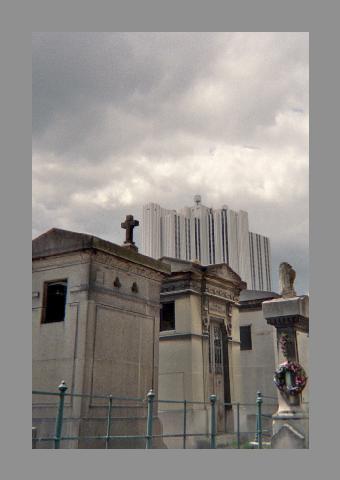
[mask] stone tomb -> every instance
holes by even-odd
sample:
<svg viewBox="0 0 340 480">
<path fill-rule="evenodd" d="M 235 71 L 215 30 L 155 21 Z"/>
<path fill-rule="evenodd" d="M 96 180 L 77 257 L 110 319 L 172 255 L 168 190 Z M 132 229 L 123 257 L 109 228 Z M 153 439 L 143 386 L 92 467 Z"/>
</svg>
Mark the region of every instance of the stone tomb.
<svg viewBox="0 0 340 480">
<path fill-rule="evenodd" d="M 132 241 L 122 247 L 90 235 L 58 229 L 53 229 L 33 240 L 33 288 L 32 299 L 33 321 L 33 389 L 55 392 L 62 379 L 66 382 L 68 393 L 107 395 L 144 398 L 150 389 L 158 392 L 159 314 L 159 300 L 162 279 L 169 274 L 169 266 L 138 253 Z M 107 399 L 66 397 L 65 404 L 63 435 L 89 436 L 106 434 Z M 139 404 L 130 403 L 129 408 L 120 406 L 113 415 L 121 420 L 112 420 L 111 435 L 144 434 L 146 427 L 145 408 Z M 53 436 L 57 397 L 33 395 L 33 426 L 37 428 L 37 437 Z M 105 448 L 105 440 L 91 441 L 63 441 L 60 448 Z M 145 440 L 111 440 L 110 448 L 145 448 Z M 53 443 L 38 443 L 38 448 L 53 448 Z M 154 421 L 155 434 L 160 428 L 159 424 Z"/>
<path fill-rule="evenodd" d="M 162 306 L 160 340 L 160 358 L 159 397 L 163 400 L 184 400 L 202 403 L 188 403 L 186 421 L 187 433 L 209 433 L 209 395 L 213 394 L 217 395 L 217 433 L 225 432 L 228 420 L 233 421 L 233 413 L 230 408 L 224 406 L 224 402 L 234 401 L 233 362 L 234 349 L 239 350 L 239 343 L 234 343 L 232 337 L 232 314 L 239 297 L 240 291 L 247 286 L 236 273 L 226 264 L 203 266 L 198 263 L 164 257 L 161 261 L 171 265 L 171 276 L 164 279 L 161 292 L 161 302 Z M 161 403 L 159 414 L 165 434 L 183 433 L 183 404 Z M 187 437 L 186 448 L 210 448 L 206 437 Z M 183 438 L 167 438 L 163 440 L 169 448 L 182 448 Z"/>
</svg>

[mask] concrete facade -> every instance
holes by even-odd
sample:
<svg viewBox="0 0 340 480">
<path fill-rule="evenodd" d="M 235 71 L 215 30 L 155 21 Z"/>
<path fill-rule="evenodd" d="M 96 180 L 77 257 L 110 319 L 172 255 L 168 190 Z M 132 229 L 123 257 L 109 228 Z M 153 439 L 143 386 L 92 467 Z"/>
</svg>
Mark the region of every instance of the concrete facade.
<svg viewBox="0 0 340 480">
<path fill-rule="evenodd" d="M 144 398 L 150 389 L 158 392 L 158 366 L 159 298 L 162 279 L 170 272 L 168 266 L 130 250 L 92 236 L 58 229 L 53 229 L 33 240 L 33 288 L 32 299 L 33 321 L 33 389 L 55 392 L 61 380 L 65 380 L 69 393 L 96 394 Z M 105 422 L 97 419 L 107 417 L 107 399 L 66 397 L 65 410 L 64 435 L 105 435 Z M 54 323 L 42 323 L 46 296 L 44 292 L 47 282 L 64 279 L 67 284 L 65 319 Z M 57 397 L 33 395 L 33 425 L 38 431 L 38 436 L 53 436 Z M 145 409 L 136 404 L 136 408 L 119 407 L 115 414 L 123 419 L 112 422 L 112 434 L 145 434 Z M 104 448 L 102 440 L 94 441 L 65 441 L 61 448 Z M 129 440 L 114 443 L 114 448 L 144 448 L 145 441 Z M 140 417 L 140 420 L 127 420 L 130 416 Z"/>
<path fill-rule="evenodd" d="M 241 210 L 237 212 L 224 205 L 219 209 L 210 208 L 202 204 L 200 196 L 196 196 L 194 207 L 185 207 L 177 211 L 166 209 L 155 203 L 149 203 L 143 206 L 142 235 L 142 252 L 154 258 L 159 258 L 163 256 L 191 261 L 197 260 L 203 265 L 226 263 L 247 283 L 249 289 L 271 291 L 271 256 L 269 239 L 261 235 L 249 232 L 249 226 L 248 213 Z"/>
</svg>

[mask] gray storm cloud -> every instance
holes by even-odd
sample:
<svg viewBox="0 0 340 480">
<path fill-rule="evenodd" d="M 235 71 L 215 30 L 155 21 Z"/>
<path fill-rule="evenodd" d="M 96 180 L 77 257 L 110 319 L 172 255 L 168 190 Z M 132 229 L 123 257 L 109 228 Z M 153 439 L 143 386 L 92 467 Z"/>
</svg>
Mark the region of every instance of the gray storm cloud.
<svg viewBox="0 0 340 480">
<path fill-rule="evenodd" d="M 274 277 L 281 260 L 289 261 L 297 269 L 297 288 L 301 293 L 308 292 L 308 156 L 309 98 L 308 33 L 35 33 L 33 37 L 33 237 L 54 226 L 91 233 L 121 244 L 124 235 L 119 224 L 128 212 L 140 218 L 142 203 L 154 201 L 170 209 L 192 204 L 193 194 L 200 193 L 205 204 L 217 207 L 223 204 L 249 211 L 250 229 L 271 237 Z"/>
</svg>

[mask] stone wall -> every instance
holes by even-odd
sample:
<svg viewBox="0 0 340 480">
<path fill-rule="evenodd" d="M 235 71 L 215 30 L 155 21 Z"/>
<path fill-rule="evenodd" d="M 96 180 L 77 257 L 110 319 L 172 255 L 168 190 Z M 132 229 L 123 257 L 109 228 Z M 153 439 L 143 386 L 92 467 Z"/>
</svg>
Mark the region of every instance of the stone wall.
<svg viewBox="0 0 340 480">
<path fill-rule="evenodd" d="M 33 319 L 33 389 L 56 392 L 61 380 L 65 380 L 68 388 L 67 393 L 91 395 L 113 395 L 119 397 L 145 398 L 151 388 L 158 394 L 159 330 L 159 301 L 161 281 L 170 269 L 160 263 L 119 246 L 86 235 L 53 230 L 33 242 L 33 293 L 32 297 Z M 107 412 L 107 399 L 69 397 L 65 397 L 65 416 L 64 431 L 71 435 L 104 435 Z M 63 322 L 41 323 L 45 282 L 67 278 L 66 314 Z M 37 436 L 53 436 L 57 397 L 39 396 L 33 395 L 33 422 L 38 430 Z M 121 408 L 115 411 L 126 421 L 113 420 L 111 432 L 122 435 L 144 434 L 146 427 L 145 403 L 142 409 Z M 86 442 L 70 442 L 63 447 L 104 448 L 104 441 Z M 126 447 L 127 441 L 112 443 L 117 449 Z M 129 446 L 141 447 L 145 442 L 129 442 Z M 160 431 L 160 424 L 155 419 L 155 428 Z"/>
</svg>

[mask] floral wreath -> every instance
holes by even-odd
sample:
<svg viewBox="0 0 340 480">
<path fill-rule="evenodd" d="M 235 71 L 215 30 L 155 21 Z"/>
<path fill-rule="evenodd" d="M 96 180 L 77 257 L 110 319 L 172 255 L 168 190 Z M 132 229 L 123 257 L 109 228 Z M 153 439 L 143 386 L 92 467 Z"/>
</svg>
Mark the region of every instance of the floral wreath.
<svg viewBox="0 0 340 480">
<path fill-rule="evenodd" d="M 307 381 L 307 377 L 304 369 L 298 362 L 287 361 L 280 365 L 275 372 L 274 378 L 274 382 L 279 390 L 290 395 L 296 395 L 300 394 L 306 385 Z M 291 373 L 291 385 L 287 386 L 286 381 L 286 373 Z"/>
</svg>

